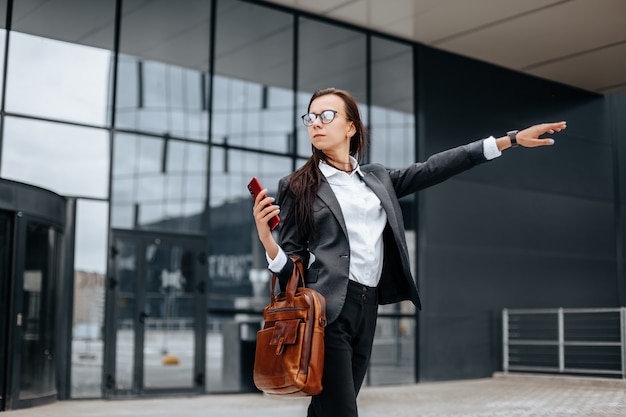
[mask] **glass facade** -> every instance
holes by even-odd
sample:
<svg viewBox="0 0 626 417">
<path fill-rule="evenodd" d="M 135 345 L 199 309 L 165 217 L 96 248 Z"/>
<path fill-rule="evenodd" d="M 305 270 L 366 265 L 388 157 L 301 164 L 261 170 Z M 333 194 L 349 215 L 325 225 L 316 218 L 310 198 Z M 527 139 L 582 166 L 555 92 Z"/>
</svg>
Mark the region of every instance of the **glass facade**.
<svg viewBox="0 0 626 417">
<path fill-rule="evenodd" d="M 13 2 L 11 31 L 0 30 L 0 54 L 6 61 L 6 84 L 0 141 L 0 174 L 2 178 L 32 184 L 76 199 L 72 334 L 69 397 L 78 398 L 144 395 L 149 392 L 224 392 L 249 390 L 250 344 L 267 300 L 269 276 L 250 212 L 252 203 L 245 184 L 255 175 L 274 194 L 279 179 L 299 167 L 310 154 L 310 143 L 300 119 L 314 90 L 332 85 L 353 92 L 371 134 L 368 158 L 394 169 L 415 160 L 414 46 L 280 9 L 238 0 L 200 1 L 91 0 L 82 2 L 55 0 L 34 7 L 28 2 Z M 367 383 L 378 384 L 415 382 L 415 310 L 411 304 L 383 307 Z M 42 313 L 51 300 L 36 298 L 43 281 L 33 272 L 40 259 L 33 259 L 33 269 L 25 275 L 23 292 L 29 301 L 22 313 L 35 333 L 37 326 L 53 327 Z M 53 385 L 54 370 L 34 375 L 25 355 L 19 386 L 25 396 L 33 383 Z M 408 239 L 415 253 L 414 200 L 404 200 Z M 39 239 L 51 239 L 50 230 L 33 227 L 28 245 L 36 245 Z M 6 2 L 0 0 L 0 22 L 5 22 Z M 8 35 L 8 54 L 3 50 Z"/>
</svg>

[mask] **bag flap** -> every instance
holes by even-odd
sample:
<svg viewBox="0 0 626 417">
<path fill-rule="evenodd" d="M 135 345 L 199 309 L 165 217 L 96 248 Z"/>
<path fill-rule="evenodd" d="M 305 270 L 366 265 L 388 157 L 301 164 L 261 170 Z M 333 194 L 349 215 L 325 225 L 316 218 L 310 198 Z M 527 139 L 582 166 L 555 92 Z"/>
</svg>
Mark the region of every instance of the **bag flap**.
<svg viewBox="0 0 626 417">
<path fill-rule="evenodd" d="M 299 319 L 294 319 L 290 320 L 278 321 L 275 323 L 270 345 L 287 344 L 293 344 L 296 342 L 298 331 Z"/>
</svg>

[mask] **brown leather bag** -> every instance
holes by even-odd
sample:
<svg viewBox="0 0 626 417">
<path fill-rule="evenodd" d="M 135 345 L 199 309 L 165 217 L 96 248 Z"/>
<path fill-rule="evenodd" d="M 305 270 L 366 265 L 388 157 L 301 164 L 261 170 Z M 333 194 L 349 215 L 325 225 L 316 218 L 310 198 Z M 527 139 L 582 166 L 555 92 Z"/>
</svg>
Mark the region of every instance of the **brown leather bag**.
<svg viewBox="0 0 626 417">
<path fill-rule="evenodd" d="M 304 277 L 302 261 L 299 257 L 292 256 L 294 267 L 285 291 L 275 296 L 276 275 L 272 275 L 270 304 L 264 308 L 264 328 L 257 333 L 257 338 L 253 378 L 257 388 L 267 394 L 286 396 L 307 396 L 319 394 L 322 390 L 322 377 L 324 362 L 324 334 L 326 322 L 326 305 L 324 296 L 313 290 L 304 287 Z"/>
</svg>

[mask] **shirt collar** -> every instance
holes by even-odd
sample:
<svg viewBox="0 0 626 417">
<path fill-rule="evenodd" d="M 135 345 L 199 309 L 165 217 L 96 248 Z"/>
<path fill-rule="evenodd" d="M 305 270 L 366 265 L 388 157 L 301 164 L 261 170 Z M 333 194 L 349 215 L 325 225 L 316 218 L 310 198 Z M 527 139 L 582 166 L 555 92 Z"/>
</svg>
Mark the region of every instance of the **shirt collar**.
<svg viewBox="0 0 626 417">
<path fill-rule="evenodd" d="M 337 169 L 334 167 L 328 164 L 324 161 L 320 160 L 319 164 L 319 168 L 323 175 L 327 178 L 331 177 L 338 174 L 338 173 L 345 172 Z M 357 160 L 354 157 L 350 156 L 350 160 L 351 164 L 354 169 L 350 175 L 357 173 L 360 177 L 364 177 Z"/>
</svg>

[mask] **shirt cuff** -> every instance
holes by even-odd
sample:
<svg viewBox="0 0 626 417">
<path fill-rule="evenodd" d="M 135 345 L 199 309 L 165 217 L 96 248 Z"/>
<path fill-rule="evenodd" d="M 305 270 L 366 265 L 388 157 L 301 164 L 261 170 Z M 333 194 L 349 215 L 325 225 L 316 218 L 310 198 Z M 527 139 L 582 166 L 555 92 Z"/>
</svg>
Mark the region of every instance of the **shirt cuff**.
<svg viewBox="0 0 626 417">
<path fill-rule="evenodd" d="M 287 262 L 287 257 L 284 251 L 279 246 L 279 250 L 277 256 L 272 260 L 266 252 L 266 257 L 268 264 L 268 269 L 274 273 L 279 273 L 286 264 Z"/>
<path fill-rule="evenodd" d="M 483 140 L 483 152 L 485 159 L 490 160 L 494 159 L 502 155 L 502 152 L 498 149 L 497 145 L 496 140 L 493 136 L 491 136 Z"/>
</svg>

